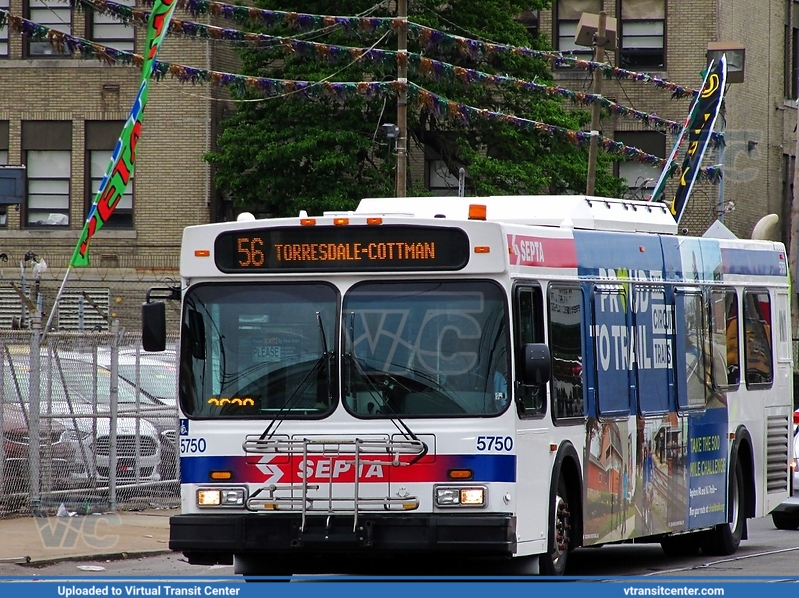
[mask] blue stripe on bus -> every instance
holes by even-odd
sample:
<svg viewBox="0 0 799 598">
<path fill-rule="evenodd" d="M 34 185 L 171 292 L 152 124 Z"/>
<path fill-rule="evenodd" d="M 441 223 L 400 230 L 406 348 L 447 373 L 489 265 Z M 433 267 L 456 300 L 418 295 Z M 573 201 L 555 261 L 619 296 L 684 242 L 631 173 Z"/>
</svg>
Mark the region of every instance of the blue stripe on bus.
<svg viewBox="0 0 799 598">
<path fill-rule="evenodd" d="M 285 455 L 277 455 L 270 458 L 253 456 L 181 456 L 181 482 L 194 484 L 213 483 L 260 483 L 270 480 L 283 483 L 301 479 L 297 475 L 301 468 L 301 455 L 290 458 Z M 387 462 L 383 466 L 388 472 L 386 478 L 394 482 L 449 482 L 448 471 L 455 469 L 470 469 L 474 473 L 469 482 L 514 482 L 516 478 L 516 456 L 512 454 L 439 455 L 426 457 L 412 466 L 392 467 Z M 309 458 L 311 470 L 322 479 L 330 473 L 330 456 L 315 455 Z M 383 472 L 381 468 L 370 470 L 368 465 L 362 470 L 361 481 L 382 481 Z M 211 471 L 228 471 L 232 473 L 231 480 L 210 480 Z M 341 482 L 352 481 L 353 475 L 351 469 L 341 466 Z M 352 456 L 345 456 L 342 460 L 352 461 Z M 324 460 L 322 466 L 317 463 Z"/>
</svg>

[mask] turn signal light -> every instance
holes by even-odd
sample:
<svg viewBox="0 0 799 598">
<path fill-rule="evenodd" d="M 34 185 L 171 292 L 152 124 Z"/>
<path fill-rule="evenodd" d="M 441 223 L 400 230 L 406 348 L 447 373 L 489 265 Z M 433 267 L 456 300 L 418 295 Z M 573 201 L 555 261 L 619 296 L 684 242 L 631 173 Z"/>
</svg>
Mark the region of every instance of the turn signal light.
<svg viewBox="0 0 799 598">
<path fill-rule="evenodd" d="M 230 471 L 212 471 L 210 474 L 210 478 L 213 480 L 231 480 L 233 477 L 233 473 Z"/>
<path fill-rule="evenodd" d="M 194 251 L 195 258 L 196 257 L 210 257 L 210 250 L 203 250 L 199 249 Z"/>
<path fill-rule="evenodd" d="M 467 480 L 472 479 L 473 475 L 473 471 L 469 469 L 452 469 L 454 470 L 449 470 L 448 475 L 449 479 L 458 480 Z"/>
</svg>

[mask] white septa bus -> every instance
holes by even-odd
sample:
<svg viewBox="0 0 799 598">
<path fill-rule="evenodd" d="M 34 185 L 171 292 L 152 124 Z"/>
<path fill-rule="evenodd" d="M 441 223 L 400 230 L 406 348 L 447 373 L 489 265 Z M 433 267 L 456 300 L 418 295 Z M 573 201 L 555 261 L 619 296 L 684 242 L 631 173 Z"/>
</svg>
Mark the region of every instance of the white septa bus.
<svg viewBox="0 0 799 598">
<path fill-rule="evenodd" d="M 354 212 L 201 225 L 185 229 L 181 252 L 179 410 L 181 513 L 170 520 L 170 545 L 196 564 L 235 563 L 236 571 L 250 576 L 347 570 L 407 557 L 421 563 L 469 559 L 522 565 L 519 570 L 561 575 L 574 548 L 635 540 L 660 542 L 666 553 L 732 554 L 746 535 L 746 519 L 767 514 L 788 496 L 788 435 L 792 406 L 792 363 L 787 262 L 783 244 L 769 241 L 683 237 L 664 204 L 577 196 L 522 196 L 518 197 L 364 199 Z M 165 309 L 152 288 L 143 311 L 145 349 L 164 349 Z"/>
</svg>

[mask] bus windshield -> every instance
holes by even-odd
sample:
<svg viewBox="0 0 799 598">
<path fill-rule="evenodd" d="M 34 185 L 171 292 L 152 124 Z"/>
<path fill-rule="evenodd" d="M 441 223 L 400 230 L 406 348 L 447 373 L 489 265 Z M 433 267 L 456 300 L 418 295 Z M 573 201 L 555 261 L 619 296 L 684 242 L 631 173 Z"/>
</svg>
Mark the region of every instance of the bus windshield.
<svg viewBox="0 0 799 598">
<path fill-rule="evenodd" d="M 186 294 L 182 319 L 180 393 L 184 413 L 193 417 L 215 417 L 312 418 L 325 416 L 335 408 L 337 395 L 334 343 L 337 336 L 336 320 L 339 295 L 335 286 L 321 283 L 248 283 L 244 284 L 201 284 L 190 288 Z"/>
<path fill-rule="evenodd" d="M 357 417 L 445 417 L 494 415 L 503 412 L 509 403 L 507 311 L 504 293 L 498 285 L 487 281 L 398 281 L 360 283 L 345 294 L 343 305 L 343 381 L 346 408 Z"/>
</svg>

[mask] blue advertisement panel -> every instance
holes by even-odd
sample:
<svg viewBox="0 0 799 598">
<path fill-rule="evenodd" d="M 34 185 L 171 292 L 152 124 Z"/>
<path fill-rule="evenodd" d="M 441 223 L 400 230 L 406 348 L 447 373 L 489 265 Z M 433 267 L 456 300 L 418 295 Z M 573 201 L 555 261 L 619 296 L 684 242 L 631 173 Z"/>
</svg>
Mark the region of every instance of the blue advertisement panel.
<svg viewBox="0 0 799 598">
<path fill-rule="evenodd" d="M 689 416 L 688 470 L 689 482 L 688 521 L 691 528 L 716 525 L 726 521 L 727 462 L 729 453 L 727 433 L 727 410 L 720 402 L 721 397 L 714 397 L 706 412 Z"/>
<path fill-rule="evenodd" d="M 673 379 L 673 363 L 672 346 L 673 324 L 672 311 L 667 302 L 665 290 L 662 286 L 636 285 L 634 292 L 633 312 L 637 354 L 636 386 L 639 390 L 638 397 L 638 412 L 650 414 L 667 412 L 672 402 L 669 394 L 670 384 Z"/>
<path fill-rule="evenodd" d="M 634 358 L 634 341 L 629 334 L 630 330 L 627 321 L 627 294 L 621 290 L 616 289 L 607 291 L 598 290 L 594 297 L 594 325 L 593 336 L 596 354 L 597 376 L 596 383 L 599 417 L 615 416 L 630 413 L 630 373 L 633 368 Z"/>
</svg>

